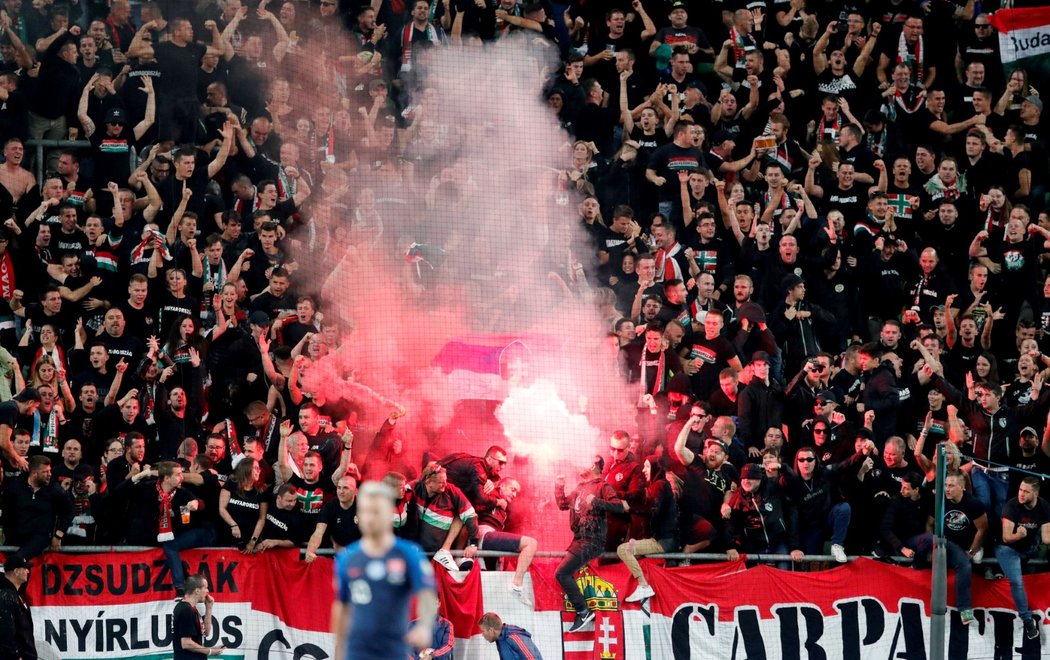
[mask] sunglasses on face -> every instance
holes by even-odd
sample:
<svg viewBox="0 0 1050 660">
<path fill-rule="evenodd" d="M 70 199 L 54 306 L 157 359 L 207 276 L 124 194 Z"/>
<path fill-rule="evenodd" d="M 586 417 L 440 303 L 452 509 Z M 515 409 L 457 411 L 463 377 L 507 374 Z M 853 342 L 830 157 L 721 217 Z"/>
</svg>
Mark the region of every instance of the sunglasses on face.
<svg viewBox="0 0 1050 660">
<path fill-rule="evenodd" d="M 815 457 L 801 457 L 796 460 L 801 463 L 811 463 L 816 461 Z"/>
</svg>

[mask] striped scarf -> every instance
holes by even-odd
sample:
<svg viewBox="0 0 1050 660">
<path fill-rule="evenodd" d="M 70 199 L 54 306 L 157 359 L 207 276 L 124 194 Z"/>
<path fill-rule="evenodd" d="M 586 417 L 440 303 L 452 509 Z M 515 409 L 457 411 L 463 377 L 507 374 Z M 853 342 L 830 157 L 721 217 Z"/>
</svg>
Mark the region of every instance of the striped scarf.
<svg viewBox="0 0 1050 660">
<path fill-rule="evenodd" d="M 412 69 L 413 34 L 415 30 L 414 23 L 410 22 L 402 31 L 402 45 L 401 72 L 410 72 Z M 426 39 L 430 44 L 438 44 L 440 40 L 436 29 L 429 21 L 425 29 Z M 429 20 L 432 20 L 437 2 L 432 2 L 430 11 L 431 15 Z"/>
<path fill-rule="evenodd" d="M 915 47 L 915 55 L 910 54 L 907 44 L 903 29 L 898 40 L 898 45 L 896 63 L 902 63 L 906 64 L 912 68 L 912 78 L 917 84 L 921 84 L 924 79 L 924 41 L 922 36 L 919 37 Z"/>
<path fill-rule="evenodd" d="M 150 257 L 146 256 L 146 252 L 149 248 L 154 238 L 159 238 L 161 242 L 160 248 L 164 261 L 170 261 L 172 258 L 171 252 L 166 242 L 165 236 L 157 230 L 149 230 L 148 234 L 132 252 L 131 256 L 132 264 L 142 263 L 148 261 Z"/>
</svg>

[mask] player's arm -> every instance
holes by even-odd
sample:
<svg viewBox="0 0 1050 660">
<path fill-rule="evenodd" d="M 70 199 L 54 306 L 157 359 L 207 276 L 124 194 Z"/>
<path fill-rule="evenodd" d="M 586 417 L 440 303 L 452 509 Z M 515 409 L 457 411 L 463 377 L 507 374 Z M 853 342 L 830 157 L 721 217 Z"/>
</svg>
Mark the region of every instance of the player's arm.
<svg viewBox="0 0 1050 660">
<path fill-rule="evenodd" d="M 438 609 L 438 603 L 433 572 L 429 559 L 425 557 L 420 549 L 412 543 L 407 558 L 409 582 L 412 588 L 413 593 L 417 598 L 417 618 L 404 638 L 415 650 L 431 647 L 433 640 L 433 631 Z"/>
<path fill-rule="evenodd" d="M 335 581 L 335 595 L 332 606 L 330 627 L 335 637 L 335 647 L 333 657 L 341 659 L 346 657 L 346 640 L 352 624 L 353 611 L 350 596 L 349 582 L 345 576 L 346 572 L 342 556 L 336 558 L 334 569 Z"/>
<path fill-rule="evenodd" d="M 352 608 L 350 604 L 341 602 L 337 599 L 333 603 L 331 611 L 331 626 L 332 632 L 335 637 L 335 649 L 333 654 L 335 658 L 344 658 L 346 655 L 345 644 L 346 636 L 349 631 L 352 620 Z"/>
</svg>

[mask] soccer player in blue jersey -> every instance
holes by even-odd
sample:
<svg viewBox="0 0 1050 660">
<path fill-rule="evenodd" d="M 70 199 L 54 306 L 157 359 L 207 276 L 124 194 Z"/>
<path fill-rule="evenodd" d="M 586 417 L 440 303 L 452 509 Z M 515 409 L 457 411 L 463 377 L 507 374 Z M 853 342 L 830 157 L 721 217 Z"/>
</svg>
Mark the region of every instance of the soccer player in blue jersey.
<svg viewBox="0 0 1050 660">
<path fill-rule="evenodd" d="M 362 538 L 336 555 L 334 570 L 335 598 L 332 609 L 332 629 L 336 639 L 335 660 L 366 660 L 408 658 L 413 650 L 430 647 L 438 603 L 431 564 L 417 544 L 395 537 L 393 532 L 394 494 L 385 484 L 369 481 L 361 486 L 357 500 L 357 515 Z M 417 596 L 417 619 L 410 628 L 408 613 L 410 597 Z"/>
</svg>

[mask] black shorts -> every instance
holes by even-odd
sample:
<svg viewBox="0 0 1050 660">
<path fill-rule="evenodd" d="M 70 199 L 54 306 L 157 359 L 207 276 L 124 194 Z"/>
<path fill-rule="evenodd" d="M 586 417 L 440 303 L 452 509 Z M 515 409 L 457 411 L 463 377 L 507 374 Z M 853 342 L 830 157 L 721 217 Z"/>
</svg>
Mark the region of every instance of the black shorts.
<svg viewBox="0 0 1050 660">
<path fill-rule="evenodd" d="M 478 550 L 483 550 L 505 552 L 519 552 L 521 548 L 521 541 L 523 537 L 520 535 L 496 531 L 491 531 L 483 536 L 478 545 Z"/>
</svg>

